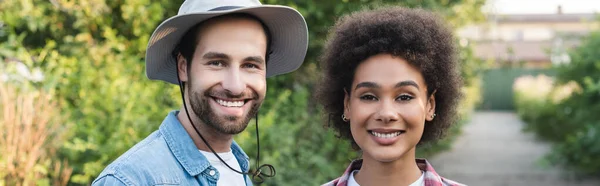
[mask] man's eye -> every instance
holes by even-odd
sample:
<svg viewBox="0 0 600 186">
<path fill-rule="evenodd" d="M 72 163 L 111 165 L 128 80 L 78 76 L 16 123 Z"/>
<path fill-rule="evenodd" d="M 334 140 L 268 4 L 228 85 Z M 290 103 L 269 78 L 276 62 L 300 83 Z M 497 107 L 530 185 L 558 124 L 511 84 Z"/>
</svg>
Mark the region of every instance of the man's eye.
<svg viewBox="0 0 600 186">
<path fill-rule="evenodd" d="M 224 62 L 222 61 L 216 60 L 218 61 L 210 61 L 206 64 L 208 65 L 217 66 L 222 67 L 220 66 L 224 66 Z"/>
<path fill-rule="evenodd" d="M 250 63 L 246 63 L 248 64 L 244 64 L 243 67 L 244 68 L 259 68 L 258 65 L 257 65 Z"/>
<path fill-rule="evenodd" d="M 413 99 L 413 97 L 409 95 L 400 95 L 397 99 L 397 100 L 404 101 L 408 101 Z"/>
<path fill-rule="evenodd" d="M 374 101 L 378 100 L 376 99 L 378 98 L 372 95 L 364 95 L 360 97 L 361 100 Z"/>
</svg>

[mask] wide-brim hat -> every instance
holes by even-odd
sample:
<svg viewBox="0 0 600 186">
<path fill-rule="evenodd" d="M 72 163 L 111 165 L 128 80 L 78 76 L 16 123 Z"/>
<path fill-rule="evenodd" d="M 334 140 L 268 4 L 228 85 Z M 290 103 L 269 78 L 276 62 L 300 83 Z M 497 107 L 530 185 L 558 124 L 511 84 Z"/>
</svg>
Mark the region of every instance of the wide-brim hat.
<svg viewBox="0 0 600 186">
<path fill-rule="evenodd" d="M 306 23 L 302 15 L 297 11 L 289 7 L 276 5 L 262 5 L 258 0 L 186 0 L 181 6 L 177 15 L 166 20 L 159 25 L 153 33 L 149 41 L 146 52 L 146 74 L 149 79 L 156 80 L 161 80 L 178 85 L 178 79 L 176 69 L 176 59 L 173 57 L 172 52 L 178 44 L 185 33 L 192 27 L 197 24 L 216 16 L 235 13 L 243 13 L 250 14 L 260 19 L 269 30 L 270 34 L 270 49 L 272 53 L 269 55 L 266 70 L 266 76 L 270 77 L 291 72 L 299 68 L 303 62 L 307 51 L 308 43 L 308 31 Z"/>
</svg>

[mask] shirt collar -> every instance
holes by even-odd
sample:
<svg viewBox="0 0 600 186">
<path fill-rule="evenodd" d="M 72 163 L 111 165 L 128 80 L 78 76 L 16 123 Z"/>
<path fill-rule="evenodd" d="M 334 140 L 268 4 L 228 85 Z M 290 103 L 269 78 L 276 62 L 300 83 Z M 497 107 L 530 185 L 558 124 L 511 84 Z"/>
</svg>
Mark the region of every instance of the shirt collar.
<svg viewBox="0 0 600 186">
<path fill-rule="evenodd" d="M 429 186 L 434 186 L 443 185 L 442 176 L 441 178 L 426 159 L 416 159 L 417 165 L 422 172 L 423 170 L 424 178 L 424 185 Z M 343 175 L 337 179 L 332 181 L 331 184 L 326 184 L 324 185 L 343 186 L 347 186 L 350 175 L 354 170 L 360 170 L 363 160 L 360 159 L 352 161 L 352 162 L 345 171 Z"/>
<path fill-rule="evenodd" d="M 178 111 L 171 111 L 166 117 L 159 128 L 160 133 L 162 134 L 170 150 L 189 175 L 195 176 L 201 173 L 211 165 L 204 155 L 200 152 L 191 138 L 180 122 L 177 117 Z M 234 141 L 231 146 L 232 152 L 240 164 L 243 171 L 247 171 L 249 166 L 248 157 L 237 143 Z"/>
<path fill-rule="evenodd" d="M 234 141 L 233 142 L 231 146 L 232 152 L 237 160 L 240 164 L 241 169 L 243 172 L 247 172 L 249 169 L 249 158 L 247 155 L 239 145 Z"/>
</svg>

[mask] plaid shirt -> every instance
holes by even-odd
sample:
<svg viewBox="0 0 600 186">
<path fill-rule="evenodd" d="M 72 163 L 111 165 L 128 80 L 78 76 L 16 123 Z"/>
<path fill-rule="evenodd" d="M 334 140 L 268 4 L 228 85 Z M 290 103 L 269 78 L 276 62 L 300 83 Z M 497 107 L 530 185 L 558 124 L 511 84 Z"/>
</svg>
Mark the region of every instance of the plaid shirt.
<svg viewBox="0 0 600 186">
<path fill-rule="evenodd" d="M 417 164 L 420 170 L 424 172 L 424 186 L 464 186 L 464 185 L 448 179 L 442 177 L 437 174 L 431 165 L 424 159 L 416 159 Z M 347 186 L 350 175 L 354 170 L 360 170 L 362 163 L 362 159 L 356 160 L 351 163 L 342 176 L 321 186 Z"/>
</svg>

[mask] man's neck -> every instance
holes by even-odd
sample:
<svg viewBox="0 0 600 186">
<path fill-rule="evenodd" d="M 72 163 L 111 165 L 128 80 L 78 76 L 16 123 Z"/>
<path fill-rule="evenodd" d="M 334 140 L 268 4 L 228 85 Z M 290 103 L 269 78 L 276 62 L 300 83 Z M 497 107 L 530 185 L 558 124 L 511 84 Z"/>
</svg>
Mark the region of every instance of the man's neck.
<svg viewBox="0 0 600 186">
<path fill-rule="evenodd" d="M 212 147 L 215 152 L 220 153 L 225 152 L 229 152 L 233 139 L 233 135 L 229 134 L 223 134 L 217 131 L 203 123 L 193 112 L 189 112 L 190 116 L 193 121 L 193 123 L 206 141 Z M 192 139 L 194 143 L 199 150 L 210 152 L 211 151 L 206 144 L 201 138 L 194 128 L 187 115 L 184 108 L 182 107 L 177 117 L 180 122 L 188 134 Z"/>
<path fill-rule="evenodd" d="M 386 185 L 390 183 L 394 183 L 394 185 L 409 185 L 414 182 L 420 177 L 422 173 L 415 161 L 415 147 L 409 151 L 402 157 L 398 159 L 391 162 L 380 162 L 369 157 L 363 154 L 363 160 L 361 168 L 359 172 L 355 176 L 355 178 L 360 185 Z"/>
</svg>

